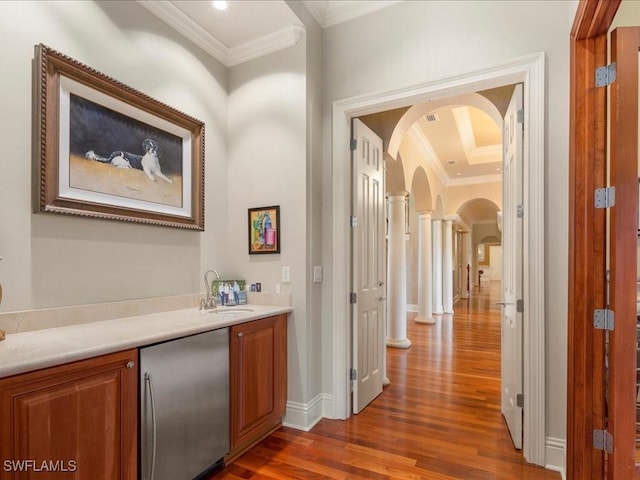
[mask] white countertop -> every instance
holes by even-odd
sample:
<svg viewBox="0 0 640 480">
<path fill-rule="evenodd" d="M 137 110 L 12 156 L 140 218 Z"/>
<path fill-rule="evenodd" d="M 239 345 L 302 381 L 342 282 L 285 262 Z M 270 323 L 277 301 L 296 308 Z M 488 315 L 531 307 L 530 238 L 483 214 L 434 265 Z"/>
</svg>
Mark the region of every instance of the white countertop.
<svg viewBox="0 0 640 480">
<path fill-rule="evenodd" d="M 137 347 L 229 326 L 279 314 L 292 312 L 292 307 L 286 306 L 260 305 L 251 304 L 235 307 L 219 307 L 215 310 L 200 311 L 196 308 L 163 312 L 40 330 L 12 334 L 8 335 L 4 341 L 0 341 L 0 378 L 48 367 Z"/>
</svg>

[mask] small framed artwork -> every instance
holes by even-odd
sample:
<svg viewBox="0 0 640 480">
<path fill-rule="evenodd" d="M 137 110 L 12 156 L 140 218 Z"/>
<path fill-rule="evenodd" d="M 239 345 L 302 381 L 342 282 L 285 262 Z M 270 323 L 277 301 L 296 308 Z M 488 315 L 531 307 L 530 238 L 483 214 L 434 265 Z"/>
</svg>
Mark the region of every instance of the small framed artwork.
<svg viewBox="0 0 640 480">
<path fill-rule="evenodd" d="M 204 124 L 197 120 L 73 59 L 40 44 L 36 46 L 35 72 L 37 113 L 35 138 L 36 150 L 36 185 L 34 189 L 34 211 L 150 224 L 204 231 Z"/>
<path fill-rule="evenodd" d="M 281 236 L 280 223 L 280 206 L 270 206 L 268 207 L 252 208 L 248 209 L 248 236 L 249 254 L 275 254 L 280 253 L 280 240 Z"/>
</svg>

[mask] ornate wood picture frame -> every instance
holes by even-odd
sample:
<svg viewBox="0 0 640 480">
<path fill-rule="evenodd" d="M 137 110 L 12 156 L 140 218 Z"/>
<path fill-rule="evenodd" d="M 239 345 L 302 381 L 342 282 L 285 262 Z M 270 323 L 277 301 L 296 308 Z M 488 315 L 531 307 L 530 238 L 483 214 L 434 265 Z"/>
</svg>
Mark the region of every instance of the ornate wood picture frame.
<svg viewBox="0 0 640 480">
<path fill-rule="evenodd" d="M 174 227 L 204 231 L 204 123 L 135 90 L 112 78 L 39 43 L 35 48 L 35 168 L 34 211 Z"/>
</svg>

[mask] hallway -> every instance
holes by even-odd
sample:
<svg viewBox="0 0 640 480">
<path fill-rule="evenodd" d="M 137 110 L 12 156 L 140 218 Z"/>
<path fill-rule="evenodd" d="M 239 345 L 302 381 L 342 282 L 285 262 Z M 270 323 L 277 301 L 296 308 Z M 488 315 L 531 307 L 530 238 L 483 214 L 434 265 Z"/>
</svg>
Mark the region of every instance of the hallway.
<svg viewBox="0 0 640 480">
<path fill-rule="evenodd" d="M 414 322 L 415 313 L 410 313 L 406 331 L 413 345 L 408 350 L 388 348 L 388 377 L 392 384 L 361 413 L 346 421 L 322 419 L 309 433 L 283 427 L 218 475 L 214 479 L 387 479 L 476 480 L 560 479 L 560 474 L 526 464 L 518 451 L 514 450 L 500 411 L 500 308 L 494 304 L 500 299 L 499 282 L 491 282 L 473 290 L 470 300 L 461 300 L 454 305 L 454 316 L 438 317 L 436 325 L 421 325 Z"/>
</svg>

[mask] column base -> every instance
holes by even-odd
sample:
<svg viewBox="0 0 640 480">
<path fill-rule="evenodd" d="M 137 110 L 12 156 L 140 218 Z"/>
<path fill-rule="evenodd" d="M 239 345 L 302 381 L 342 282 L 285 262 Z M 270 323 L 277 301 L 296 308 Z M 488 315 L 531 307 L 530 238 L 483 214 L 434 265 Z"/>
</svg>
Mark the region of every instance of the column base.
<svg viewBox="0 0 640 480">
<path fill-rule="evenodd" d="M 432 313 L 432 314 L 437 315 L 442 315 L 444 313 L 442 308 L 438 310 L 434 310 Z"/>
<path fill-rule="evenodd" d="M 403 338 L 405 339 L 387 339 L 386 344 L 387 347 L 396 348 L 400 348 L 405 349 L 410 347 L 411 345 L 411 341 L 407 338 Z"/>
<path fill-rule="evenodd" d="M 386 377 L 384 377 L 383 382 L 383 387 L 385 387 L 389 385 L 390 385 L 390 380 Z"/>
<path fill-rule="evenodd" d="M 414 320 L 416 323 L 427 324 L 435 324 L 436 322 L 436 320 L 432 317 L 417 316 Z"/>
<path fill-rule="evenodd" d="M 450 311 L 445 311 L 444 314 L 451 315 L 455 314 L 454 313 L 454 311 L 452 310 Z"/>
</svg>

